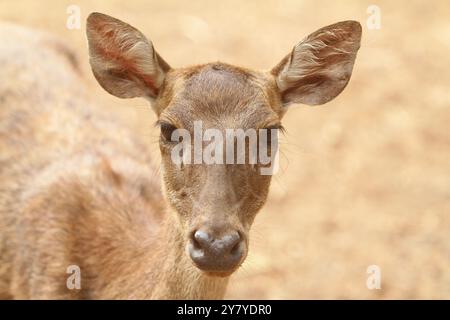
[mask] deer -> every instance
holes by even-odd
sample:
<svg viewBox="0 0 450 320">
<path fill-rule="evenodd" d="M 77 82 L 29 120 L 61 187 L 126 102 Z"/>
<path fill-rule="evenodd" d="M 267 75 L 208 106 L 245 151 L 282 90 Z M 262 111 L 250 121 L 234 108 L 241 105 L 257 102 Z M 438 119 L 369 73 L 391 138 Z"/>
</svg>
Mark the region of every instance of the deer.
<svg viewBox="0 0 450 320">
<path fill-rule="evenodd" d="M 362 27 L 357 21 L 344 21 L 321 28 L 300 41 L 276 66 L 267 71 L 253 70 L 221 62 L 173 68 L 156 52 L 152 43 L 139 30 L 124 22 L 105 14 L 94 12 L 88 16 L 86 26 L 90 65 L 95 78 L 102 88 L 118 98 L 145 98 L 158 119 L 161 163 L 160 172 L 151 164 L 152 157 L 146 143 L 131 129 L 104 109 L 95 108 L 74 51 L 54 36 L 3 23 L 0 28 L 0 67 L 3 77 L 0 90 L 0 297 L 11 299 L 223 299 L 231 274 L 238 270 L 248 255 L 250 229 L 256 216 L 266 201 L 272 175 L 262 175 L 256 168 L 260 164 L 175 164 L 171 156 L 173 133 L 182 128 L 191 133 L 195 121 L 202 121 L 203 129 L 211 128 L 282 129 L 281 121 L 291 104 L 318 105 L 327 103 L 340 94 L 349 82 L 361 39 Z M 69 266 L 79 267 L 80 288 L 68 288 Z"/>
</svg>

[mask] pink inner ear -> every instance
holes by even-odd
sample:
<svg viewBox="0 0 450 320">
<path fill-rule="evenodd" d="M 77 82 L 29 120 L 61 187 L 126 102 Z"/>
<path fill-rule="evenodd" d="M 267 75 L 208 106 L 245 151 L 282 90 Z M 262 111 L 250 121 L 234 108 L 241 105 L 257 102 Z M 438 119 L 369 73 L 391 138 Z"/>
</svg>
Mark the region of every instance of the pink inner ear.
<svg viewBox="0 0 450 320">
<path fill-rule="evenodd" d="M 98 53 L 105 59 L 112 60 L 116 62 L 117 66 L 117 72 L 126 76 L 127 79 L 132 80 L 136 78 L 142 82 L 147 88 L 151 90 L 154 95 L 158 94 L 159 90 L 156 86 L 152 77 L 141 72 L 139 70 L 135 62 L 131 59 L 126 59 L 120 51 L 107 50 L 106 48 L 102 47 L 97 47 Z"/>
<path fill-rule="evenodd" d="M 130 48 L 132 43 L 131 41 L 129 47 L 122 47 L 117 44 L 117 35 L 115 30 L 105 30 L 107 25 L 108 24 L 98 24 L 94 27 L 94 31 L 98 36 L 99 41 L 95 41 L 95 51 L 96 55 L 101 57 L 102 60 L 114 62 L 114 69 L 113 73 L 120 74 L 122 78 L 125 78 L 131 80 L 137 79 L 141 81 L 143 85 L 151 91 L 153 95 L 157 95 L 159 91 L 151 75 L 148 75 L 140 71 L 136 63 L 133 59 L 126 58 L 126 51 Z M 113 44 L 109 46 L 101 45 L 106 43 Z"/>
</svg>

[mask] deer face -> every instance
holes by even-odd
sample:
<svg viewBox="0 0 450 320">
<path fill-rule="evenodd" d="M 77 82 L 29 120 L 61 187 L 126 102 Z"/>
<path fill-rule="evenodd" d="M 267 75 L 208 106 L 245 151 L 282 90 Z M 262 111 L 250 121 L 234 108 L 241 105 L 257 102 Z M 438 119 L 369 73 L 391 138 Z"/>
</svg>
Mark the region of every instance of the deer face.
<svg viewBox="0 0 450 320">
<path fill-rule="evenodd" d="M 247 254 L 249 230 L 255 217 L 267 198 L 271 177 L 264 169 L 273 168 L 277 147 L 277 130 L 281 128 L 281 120 L 289 104 L 298 103 L 313 105 L 322 104 L 331 100 L 341 92 L 349 81 L 361 36 L 360 24 L 352 21 L 343 22 L 320 29 L 295 46 L 291 53 L 269 72 L 253 71 L 221 63 L 212 63 L 188 68 L 172 69 L 155 51 L 152 44 L 138 30 L 123 22 L 102 14 L 94 13 L 89 16 L 87 27 L 91 65 L 95 76 L 105 90 L 121 98 L 144 97 L 151 100 L 161 130 L 160 143 L 164 187 L 167 200 L 176 212 L 187 253 L 197 267 L 211 275 L 226 276 L 233 272 L 244 260 Z M 263 156 L 270 161 L 263 161 Z"/>
<path fill-rule="evenodd" d="M 259 129 L 276 128 L 280 126 L 280 105 L 273 96 L 270 102 L 268 88 L 275 83 L 261 73 L 252 72 L 223 64 L 216 63 L 169 72 L 158 106 L 161 131 L 160 145 L 164 181 L 168 200 L 177 211 L 186 234 L 188 253 L 199 268 L 216 273 L 228 272 L 235 269 L 244 259 L 247 253 L 249 230 L 255 216 L 266 200 L 271 176 L 261 174 L 261 165 L 257 160 L 250 164 L 250 144 L 257 145 L 259 139 L 247 140 L 242 152 L 247 154 L 246 159 L 239 164 L 237 159 L 238 145 L 237 137 L 230 138 L 232 133 L 237 133 L 239 129 L 257 138 Z M 189 155 L 183 157 L 186 161 L 180 162 L 174 161 L 173 154 L 176 147 L 172 138 L 175 130 L 183 129 L 188 135 L 187 147 L 184 152 L 190 151 Z M 211 149 L 214 157 L 209 163 L 206 158 Z M 215 134 L 211 139 L 204 139 L 211 132 Z M 170 99 L 163 98 L 167 91 Z M 200 161 L 195 161 L 197 155 Z"/>
</svg>

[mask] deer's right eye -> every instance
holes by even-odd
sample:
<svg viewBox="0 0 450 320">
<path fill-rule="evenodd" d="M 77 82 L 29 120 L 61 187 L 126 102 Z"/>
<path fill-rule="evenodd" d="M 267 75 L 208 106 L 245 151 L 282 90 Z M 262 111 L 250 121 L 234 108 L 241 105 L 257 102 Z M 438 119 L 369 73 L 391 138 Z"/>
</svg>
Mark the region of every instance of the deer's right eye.
<svg viewBox="0 0 450 320">
<path fill-rule="evenodd" d="M 177 129 L 176 127 L 169 123 L 163 122 L 161 122 L 160 125 L 161 135 L 167 142 L 171 142 L 172 133 Z"/>
</svg>

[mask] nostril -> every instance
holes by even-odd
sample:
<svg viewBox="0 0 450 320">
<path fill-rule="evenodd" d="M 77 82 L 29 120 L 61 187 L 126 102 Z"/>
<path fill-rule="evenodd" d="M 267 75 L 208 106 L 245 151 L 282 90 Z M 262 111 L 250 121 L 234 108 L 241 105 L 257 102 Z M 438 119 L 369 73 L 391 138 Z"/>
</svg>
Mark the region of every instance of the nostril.
<svg viewBox="0 0 450 320">
<path fill-rule="evenodd" d="M 232 251 L 236 245 L 238 245 L 241 239 L 240 234 L 236 231 L 235 231 L 229 235 L 225 238 L 228 246 Z"/>
<path fill-rule="evenodd" d="M 243 243 L 239 240 L 232 248 L 230 252 L 232 255 L 236 255 L 237 253 L 241 251 L 241 243 Z"/>
<path fill-rule="evenodd" d="M 193 235 L 193 243 L 200 248 L 205 248 L 203 247 L 207 246 L 210 241 L 210 236 L 205 232 L 201 230 L 197 230 Z"/>
<path fill-rule="evenodd" d="M 197 250 L 200 249 L 201 249 L 201 245 L 200 244 L 194 236 L 192 236 L 191 243 L 192 243 L 193 249 Z"/>
<path fill-rule="evenodd" d="M 231 247 L 230 253 L 234 256 L 242 253 L 242 251 L 244 244 L 244 239 L 241 234 L 240 232 L 236 232 L 236 236 L 234 240 L 234 242 Z"/>
<path fill-rule="evenodd" d="M 229 254 L 233 252 L 235 248 L 240 242 L 241 238 L 238 232 L 234 231 L 218 239 L 217 239 L 213 242 L 211 246 L 214 251 L 223 255 L 224 254 Z"/>
</svg>

